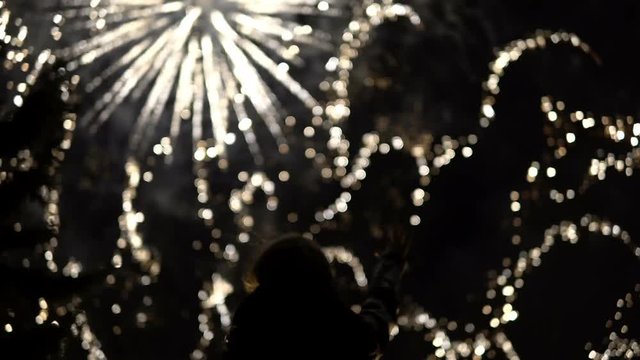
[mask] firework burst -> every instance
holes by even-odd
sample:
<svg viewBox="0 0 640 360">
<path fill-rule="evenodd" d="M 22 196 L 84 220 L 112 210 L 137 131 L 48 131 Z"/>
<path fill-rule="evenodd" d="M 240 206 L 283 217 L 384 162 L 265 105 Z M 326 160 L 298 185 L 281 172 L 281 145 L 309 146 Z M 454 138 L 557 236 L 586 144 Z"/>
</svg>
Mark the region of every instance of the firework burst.
<svg viewBox="0 0 640 360">
<path fill-rule="evenodd" d="M 146 155 L 150 148 L 157 154 L 170 154 L 184 129 L 183 122 L 189 122 L 195 158 L 227 158 L 227 147 L 236 141 L 236 131 L 243 137 L 256 165 L 262 165 L 264 151 L 254 128 L 255 123 L 262 122 L 281 152 L 287 152 L 287 142 L 282 127 L 284 114 L 280 99 L 285 96 L 295 99 L 311 113 L 317 114 L 323 111 L 318 101 L 290 72 L 290 68 L 306 64 L 302 52 L 317 54 L 334 49 L 330 34 L 316 29 L 309 24 L 320 20 L 341 18 L 345 6 L 334 1 L 286 0 L 276 2 L 231 0 L 222 1 L 108 0 L 64 0 L 42 4 L 45 13 L 52 15 L 52 36 L 66 45 L 56 55 L 70 61 L 67 68 L 84 76 L 86 93 L 93 93 L 96 99 L 80 123 L 95 133 L 106 122 L 115 117 L 120 107 L 127 103 L 139 104 L 129 137 L 130 150 L 136 155 Z"/>
</svg>

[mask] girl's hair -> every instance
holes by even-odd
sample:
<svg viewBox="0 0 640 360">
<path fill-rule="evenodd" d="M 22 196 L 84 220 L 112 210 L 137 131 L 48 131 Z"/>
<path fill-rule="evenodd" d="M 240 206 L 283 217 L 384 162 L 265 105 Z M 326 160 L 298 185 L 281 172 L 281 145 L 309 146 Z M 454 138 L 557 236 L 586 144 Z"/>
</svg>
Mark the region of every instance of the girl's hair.
<svg viewBox="0 0 640 360">
<path fill-rule="evenodd" d="M 321 248 L 314 242 L 297 234 L 289 234 L 280 238 L 266 247 L 256 260 L 252 269 L 245 279 L 245 286 L 248 292 L 255 290 L 258 286 L 262 287 L 285 290 L 286 289 L 328 289 L 332 287 L 332 275 L 330 266 Z"/>
</svg>

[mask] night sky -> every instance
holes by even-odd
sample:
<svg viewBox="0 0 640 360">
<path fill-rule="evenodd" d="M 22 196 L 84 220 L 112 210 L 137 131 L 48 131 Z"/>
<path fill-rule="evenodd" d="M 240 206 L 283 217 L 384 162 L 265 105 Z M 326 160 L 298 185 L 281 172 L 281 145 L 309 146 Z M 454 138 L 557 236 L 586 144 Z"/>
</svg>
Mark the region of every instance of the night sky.
<svg viewBox="0 0 640 360">
<path fill-rule="evenodd" d="M 580 191 L 594 159 L 605 159 L 609 152 L 624 160 L 632 147 L 604 137 L 601 124 L 589 130 L 576 126 L 576 139 L 567 156 L 556 160 L 550 139 L 565 130 L 552 126 L 540 106 L 544 95 L 567 104 L 558 114 L 566 119 L 577 110 L 594 117 L 640 117 L 640 71 L 633 50 L 640 41 L 640 4 L 634 1 L 418 0 L 406 2 L 421 16 L 423 27 L 417 28 L 404 19 L 381 25 L 371 33 L 372 38 L 355 60 L 350 83 L 351 116 L 341 128 L 356 150 L 364 133 L 375 131 L 385 140 L 397 135 L 408 145 L 429 138 L 437 145 L 445 135 L 455 140 L 473 133 L 479 138 L 470 158 L 459 155 L 430 178 L 427 201 L 418 209 L 411 204 L 411 192 L 421 185 L 416 162 L 408 151 L 391 151 L 388 155 L 374 154 L 360 189 L 353 192 L 348 212 L 322 225 L 315 237 L 322 246 L 342 245 L 359 257 L 368 273 L 375 263 L 374 253 L 383 245 L 380 229 L 402 223 L 412 239 L 408 271 L 401 284 L 401 314 L 412 313 L 418 305 L 446 327 L 455 321 L 458 329 L 449 329 L 452 342 L 473 336 L 462 330 L 467 323 L 491 337 L 490 318 L 482 313 L 491 283 L 522 254 L 543 243 L 546 229 L 567 220 L 577 224 L 586 213 L 620 226 L 637 245 L 639 191 L 637 153 L 627 166 L 637 171 L 629 175 L 609 169 L 605 178 Z M 105 286 L 119 233 L 118 218 L 122 212 L 122 192 L 127 180 L 124 167 L 130 119 L 135 118 L 139 103 L 125 104 L 96 135 L 79 128 L 61 166 L 60 228 L 58 255 L 62 260 L 72 257 L 84 265 L 78 280 L 50 274 L 42 267 L 21 268 L 20 259 L 42 249 L 38 247 L 47 237 L 37 188 L 50 181 L 43 169 L 52 161 L 49 149 L 60 140 L 59 114 L 65 110 L 85 113 L 96 99 L 77 91 L 68 105 L 56 99 L 56 89 L 70 74 L 46 72 L 21 110 L 13 114 L 13 121 L 0 122 L 0 157 L 4 159 L 25 146 L 32 148 L 41 168 L 17 175 L 13 181 L 0 185 L 0 319 L 7 322 L 4 308 L 19 313 L 13 334 L 0 333 L 0 341 L 36 358 L 82 358 L 87 355 L 65 327 L 40 329 L 33 322 L 39 296 L 59 305 L 78 297 L 109 359 L 184 358 L 196 347 L 198 332 L 199 291 L 212 272 L 224 273 L 236 289 L 226 300 L 232 312 L 243 297 L 242 277 L 258 248 L 283 232 L 307 232 L 315 212 L 329 205 L 343 190 L 337 181 L 322 179 L 304 157 L 295 155 L 281 159 L 277 153 L 267 155 L 266 174 L 275 179 L 282 167 L 291 168 L 292 180 L 278 192 L 278 211 L 265 210 L 266 196 L 258 190 L 250 207 L 255 223 L 248 244 L 238 242 L 233 216 L 228 207 L 228 193 L 241 185 L 235 174 L 241 170 L 252 170 L 246 152 L 230 153 L 230 171 L 208 167 L 216 225 L 222 232 L 219 245 L 235 244 L 241 261 L 227 264 L 210 252 L 211 230 L 199 219 L 189 139 L 180 140 L 171 162 L 158 158 L 149 166 L 155 180 L 139 186 L 136 207 L 146 218 L 139 231 L 162 263 L 162 271 L 153 285 L 143 287 L 133 281 L 141 270 L 126 257 L 117 273 L 118 286 Z M 638 259 L 619 239 L 584 230 L 577 245 L 558 240 L 541 265 L 523 275 L 525 285 L 512 303 L 519 313 L 518 321 L 500 326 L 522 359 L 586 359 L 585 343 L 605 350 L 610 330 L 604 324 L 616 313 L 616 301 L 632 290 L 640 278 Z M 505 70 L 495 102 L 495 118 L 488 128 L 478 126 L 486 78 L 497 51 L 512 41 L 530 36 L 540 29 L 573 32 L 592 47 L 592 57 L 567 44 L 529 51 Z M 435 349 L 425 329 L 401 329 L 386 353 L 384 359 L 434 359 Z M 364 297 L 347 270 L 337 267 L 339 289 L 346 302 L 358 302 Z M 320 70 L 291 70 L 320 97 L 317 85 L 323 79 L 322 62 L 307 64 Z M 527 173 L 533 162 L 554 166 L 559 175 L 547 180 L 543 173 L 536 182 L 527 182 Z M 629 339 L 639 339 L 638 310 L 625 311 Z M 559 203 L 548 198 L 553 189 L 577 189 L 576 200 Z M 208 351 L 216 359 L 224 334 L 219 331 Z M 287 109 L 297 111 L 295 103 L 273 84 Z M 144 308 L 149 318 L 144 327 L 137 326 L 136 314 Z M 517 192 L 522 210 L 514 216 L 512 192 Z M 507 358 L 496 348 L 484 356 L 500 359 Z M 292 149 L 304 148 L 304 139 L 292 139 Z M 421 217 L 418 227 L 408 224 L 411 214 Z M 122 313 L 114 317 L 112 303 L 122 304 Z M 25 230 L 16 234 L 14 222 L 21 221 Z M 287 221 L 290 212 L 300 215 L 298 222 Z M 146 295 L 153 299 L 152 305 L 142 304 Z M 513 226 L 515 217 L 520 216 L 521 226 Z M 519 244 L 511 244 L 516 233 L 520 236 Z M 35 351 L 33 342 L 46 343 Z M 1 354 L 0 358 L 24 358 Z M 115 325 L 123 334 L 114 335 Z"/>
</svg>

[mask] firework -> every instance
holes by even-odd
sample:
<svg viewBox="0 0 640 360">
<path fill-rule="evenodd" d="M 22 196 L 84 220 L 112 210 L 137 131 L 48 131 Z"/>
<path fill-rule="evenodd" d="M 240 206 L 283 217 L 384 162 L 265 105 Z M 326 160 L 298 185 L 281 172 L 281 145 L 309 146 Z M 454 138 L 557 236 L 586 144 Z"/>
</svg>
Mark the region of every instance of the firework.
<svg viewBox="0 0 640 360">
<path fill-rule="evenodd" d="M 122 105 L 136 104 L 135 118 L 130 125 L 129 149 L 136 155 L 146 155 L 151 148 L 159 155 L 173 152 L 177 139 L 183 131 L 182 122 L 189 122 L 194 153 L 197 158 L 227 158 L 227 146 L 236 142 L 236 129 L 245 141 L 255 163 L 261 166 L 264 155 L 253 125 L 261 121 L 281 151 L 285 152 L 287 142 L 282 128 L 284 115 L 282 96 L 293 97 L 310 112 L 322 112 L 318 101 L 305 86 L 290 73 L 291 68 L 304 65 L 308 60 L 302 53 L 317 54 L 333 50 L 335 46 L 329 33 L 315 28 L 311 24 L 323 18 L 330 22 L 342 18 L 346 5 L 333 1 L 285 0 L 276 2 L 231 0 L 225 1 L 164 1 L 160 0 L 108 1 L 65 0 L 39 4 L 42 12 L 50 15 L 53 22 L 51 34 L 64 45 L 55 54 L 69 61 L 68 69 L 83 75 L 86 92 L 94 94 L 96 100 L 84 115 L 81 124 L 96 133 L 105 122 L 118 116 Z"/>
</svg>

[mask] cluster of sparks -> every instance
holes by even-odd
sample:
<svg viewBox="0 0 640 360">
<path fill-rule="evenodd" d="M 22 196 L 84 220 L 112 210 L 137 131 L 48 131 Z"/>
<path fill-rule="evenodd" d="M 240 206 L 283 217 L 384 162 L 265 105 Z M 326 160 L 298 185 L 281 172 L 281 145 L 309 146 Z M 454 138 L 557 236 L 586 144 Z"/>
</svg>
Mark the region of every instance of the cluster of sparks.
<svg viewBox="0 0 640 360">
<path fill-rule="evenodd" d="M 420 311 L 400 316 L 398 323 L 408 330 L 424 329 L 435 350 L 433 355 L 437 358 L 482 358 L 493 345 L 501 350 L 508 360 L 518 360 L 519 356 L 501 326 L 517 320 L 519 314 L 511 303 L 515 298 L 516 289 L 521 288 L 524 283 L 521 277 L 532 266 L 540 266 L 540 255 L 549 250 L 555 235 L 576 244 L 578 238 L 575 225 L 564 223 L 550 229 L 544 245 L 522 253 L 522 257 L 515 261 L 517 269 L 505 268 L 500 276 L 489 284 L 487 297 L 490 302 L 501 294 L 509 300 L 500 306 L 485 305 L 482 310 L 483 315 L 491 315 L 487 330 L 476 330 L 475 336 L 464 340 L 452 341 L 447 334 L 458 326 L 444 318 L 438 320 L 428 313 Z M 353 164 L 353 171 L 340 182 L 346 190 L 327 210 L 316 212 L 316 222 L 321 223 L 332 220 L 337 209 L 351 198 L 351 191 L 360 188 L 359 182 L 365 178 L 371 155 L 376 152 L 385 154 L 392 150 L 402 150 L 406 147 L 416 161 L 422 187 L 412 191 L 412 202 L 417 207 L 421 206 L 430 198 L 426 188 L 432 176 L 437 175 L 442 167 L 450 163 L 459 151 L 465 159 L 473 155 L 473 147 L 479 139 L 474 133 L 454 139 L 444 135 L 440 144 L 433 144 L 428 141 L 416 144 L 405 144 L 402 138 L 393 135 L 385 142 L 378 133 L 368 133 L 363 136 L 363 143 Z M 619 118 L 603 116 L 600 122 L 582 112 L 578 111 L 570 114 L 570 123 L 581 124 L 584 129 L 597 128 L 601 125 L 604 130 L 604 137 L 617 143 L 625 141 L 634 149 L 620 158 L 614 154 L 607 154 L 604 159 L 593 159 L 583 183 L 579 189 L 551 190 L 548 195 L 557 203 L 573 199 L 585 192 L 592 183 L 606 179 L 606 170 L 612 168 L 631 177 L 638 163 L 640 126 L 632 117 Z M 533 37 L 514 41 L 497 53 L 496 59 L 489 65 L 491 72 L 483 87 L 485 91 L 479 118 L 480 128 L 487 128 L 496 117 L 494 106 L 500 90 L 499 83 L 508 66 L 519 59 L 524 53 L 560 44 L 567 44 L 576 48 L 598 61 L 588 45 L 574 34 L 563 32 L 539 32 Z M 541 107 L 547 120 L 560 129 L 561 137 L 558 141 L 548 142 L 554 144 L 553 154 L 557 160 L 567 155 L 567 146 L 577 141 L 576 131 L 564 125 L 557 112 L 566 108 L 562 101 L 556 103 L 557 110 L 549 97 L 544 97 Z M 639 355 L 637 341 L 619 336 L 623 328 L 628 331 L 628 325 L 624 324 L 610 333 L 609 347 L 602 352 L 590 350 L 589 359 L 606 359 L 616 356 L 634 357 Z M 586 225 L 591 232 L 600 231 L 606 236 L 620 237 L 626 245 L 630 243 L 630 235 L 617 225 L 593 220 Z M 535 184 L 538 175 L 544 172 L 548 178 L 556 177 L 557 171 L 552 165 L 542 170 L 540 162 L 534 162 L 527 172 L 527 181 Z M 520 193 L 512 192 L 511 210 L 517 214 L 521 211 Z M 410 225 L 417 226 L 421 220 L 417 214 L 409 218 Z M 519 245 L 522 239 L 517 233 L 512 239 L 513 245 Z M 522 219 L 516 215 L 513 223 L 522 226 Z M 464 328 L 470 333 L 476 328 L 472 323 Z M 312 224 L 311 232 L 320 232 L 320 227 Z M 627 306 L 632 306 L 633 300 L 621 302 Z M 640 250 L 633 248 L 634 256 L 640 255 Z M 572 229 L 570 239 L 566 233 L 567 229 Z M 634 293 L 629 293 L 624 299 L 631 299 Z M 614 319 L 621 318 L 618 311 Z M 587 215 L 582 222 L 591 217 Z M 397 327 L 391 334 L 397 333 Z"/>
<path fill-rule="evenodd" d="M 23 23 L 23 19 L 13 14 L 4 1 L 0 1 L 0 45 L 3 49 L 4 58 L 0 59 L 0 68 L 3 73 L 3 79 L 6 79 L 6 85 L 1 89 L 2 101 L 10 99 L 8 104 L 1 103 L 0 118 L 6 118 L 13 111 L 22 107 L 25 98 L 45 67 L 54 63 L 56 59 L 48 49 L 38 53 L 27 46 L 29 28 Z M 29 172 L 36 164 L 30 149 L 20 149 L 11 158 L 0 158 L 0 184 L 11 180 L 15 172 Z M 64 100 L 68 99 L 68 91 L 61 95 Z"/>
<path fill-rule="evenodd" d="M 5 1 L 0 1 L 0 44 L 4 50 L 0 66 L 6 83 L 0 91 L 2 95 L 0 117 L 5 117 L 12 111 L 23 106 L 26 97 L 45 67 L 52 64 L 57 60 L 51 49 L 37 50 L 28 42 L 29 29 L 23 18 L 13 13 Z"/>
<path fill-rule="evenodd" d="M 242 138 L 255 165 L 236 175 L 242 186 L 230 191 L 227 204 L 236 221 L 238 243 L 247 243 L 255 221 L 250 210 L 256 190 L 265 193 L 268 211 L 278 210 L 277 186 L 287 183 L 294 174 L 282 169 L 272 180 L 263 169 L 266 152 L 253 126 L 262 121 L 282 156 L 291 151 L 283 125 L 294 129 L 299 122 L 295 116 L 287 115 L 270 83 L 284 88 L 308 110 L 309 126 L 303 126 L 303 138 L 316 139 L 303 153 L 320 171 L 322 178 L 337 180 L 343 189 L 334 202 L 316 212 L 307 235 L 320 233 L 323 224 L 348 211 L 352 195 L 366 178 L 372 155 L 406 150 L 415 160 L 421 185 L 412 191 L 411 202 L 417 209 L 429 201 L 428 187 L 433 176 L 457 157 L 471 158 L 479 137 L 475 134 L 457 137 L 443 136 L 437 143 L 428 135 L 415 142 L 398 136 L 369 132 L 362 137 L 362 145 L 354 152 L 340 125 L 350 116 L 349 81 L 353 62 L 377 25 L 390 19 L 405 18 L 416 27 L 421 25 L 419 16 L 407 5 L 367 1 L 343 33 L 337 55 L 326 62 L 327 78 L 319 86 L 329 99 L 321 103 L 288 70 L 305 62 L 300 53 L 307 47 L 325 52 L 333 50 L 329 34 L 295 21 L 293 15 L 343 17 L 346 6 L 336 1 L 285 0 L 277 2 L 230 0 L 217 7 L 198 2 L 152 0 L 118 1 L 63 0 L 57 8 L 45 2 L 44 9 L 54 10 L 52 36 L 55 41 L 71 43 L 60 50 L 44 50 L 35 54 L 23 47 L 28 30 L 0 1 L 0 40 L 11 47 L 2 63 L 4 71 L 22 71 L 25 81 L 11 81 L 8 85 L 14 107 L 20 107 L 43 67 L 61 57 L 68 60 L 67 71 L 91 74 L 92 64 L 118 57 L 83 86 L 86 92 L 98 94 L 96 103 L 77 123 L 74 113 L 64 115 L 65 137 L 55 150 L 49 175 L 55 176 L 77 124 L 96 132 L 106 122 L 118 116 L 120 107 L 128 101 L 143 103 L 129 136 L 130 157 L 125 166 L 128 181 L 122 194 L 121 230 L 111 262 L 115 272 L 127 260 L 122 250 L 129 248 L 132 260 L 140 266 L 135 283 L 145 286 L 155 282 L 161 271 L 160 262 L 145 243 L 139 228 L 145 215 L 134 206 L 140 184 L 153 181 L 153 173 L 139 161 L 151 153 L 171 158 L 187 121 L 190 125 L 195 188 L 199 207 L 197 215 L 211 231 L 212 242 L 208 249 L 227 263 L 239 262 L 239 254 L 232 242 L 220 249 L 221 229 L 215 223 L 216 211 L 211 204 L 210 163 L 225 171 L 231 163 L 229 148 Z M 421 331 L 435 349 L 431 357 L 452 359 L 463 358 L 481 359 L 499 349 L 510 360 L 520 359 L 503 326 L 518 319 L 518 312 L 514 307 L 517 291 L 524 286 L 524 274 L 541 264 L 541 256 L 551 250 L 557 238 L 575 245 L 583 232 L 597 233 L 623 241 L 640 258 L 640 248 L 631 242 L 630 235 L 619 226 L 587 214 L 578 223 L 566 222 L 552 226 L 544 233 L 544 244 L 526 251 L 490 283 L 482 313 L 490 318 L 486 328 L 437 318 L 420 309 L 401 314 L 390 335 L 403 331 Z M 563 137 L 553 142 L 555 159 L 564 158 L 571 144 L 579 140 L 572 126 L 580 125 L 585 129 L 604 129 L 604 137 L 616 142 L 628 142 L 632 150 L 621 160 L 615 153 L 593 159 L 580 189 L 552 189 L 548 195 L 559 204 L 582 195 L 593 182 L 605 180 L 609 168 L 631 176 L 640 162 L 640 124 L 631 118 L 603 117 L 599 120 L 578 111 L 563 119 L 564 104 L 544 97 L 541 107 L 547 120 L 558 128 Z M 487 128 L 496 117 L 495 103 L 506 68 L 528 51 L 566 43 L 591 55 L 589 47 L 574 34 L 541 32 L 530 38 L 514 41 L 498 53 L 491 65 L 480 112 L 480 128 Z M 212 317 L 217 316 L 224 331 L 230 324 L 230 311 L 225 300 L 235 289 L 218 271 L 207 279 L 198 295 L 202 307 L 198 319 L 201 336 L 190 358 L 203 359 L 216 331 Z M 611 330 L 607 349 L 590 349 L 589 359 L 640 356 L 638 341 L 624 337 L 629 328 L 618 309 L 608 325 Z M 59 188 L 42 187 L 41 193 L 46 205 L 45 217 L 52 236 L 42 249 L 47 268 L 54 273 L 60 270 L 53 257 L 60 229 Z M 90 359 L 107 358 L 87 321 L 86 313 L 76 310 L 71 332 L 80 337 Z M 367 278 L 359 259 L 344 247 L 324 248 L 328 260 L 351 266 L 357 286 L 367 287 Z M 10 159 L 0 159 L 0 184 L 12 178 L 15 171 L 29 171 L 36 163 L 26 148 Z M 527 173 L 527 180 L 536 185 L 541 173 L 552 179 L 559 170 L 534 161 Z M 617 302 L 616 309 L 631 308 L 640 293 L 640 285 Z M 511 193 L 514 222 L 522 226 L 520 192 Z M 71 259 L 61 270 L 65 276 L 78 277 L 83 265 Z M 36 322 L 41 325 L 48 317 L 47 301 L 43 298 Z M 409 218 L 409 224 L 416 227 L 423 221 L 416 213 Z M 462 328 L 467 338 L 456 340 L 452 333 Z M 111 286 L 119 285 L 112 273 L 105 280 Z M 289 212 L 288 221 L 296 224 L 299 215 Z M 522 242 L 518 233 L 511 239 L 516 246 Z M 16 36 L 7 35 L 12 26 L 19 28 Z M 13 324 L 6 322 L 4 332 L 13 332 Z M 113 314 L 121 312 L 119 304 L 111 305 Z M 136 321 L 144 323 L 147 315 L 139 313 Z"/>
<path fill-rule="evenodd" d="M 540 265 L 542 256 L 550 251 L 558 238 L 570 244 L 577 244 L 582 233 L 596 233 L 622 241 L 636 258 L 640 256 L 640 248 L 631 239 L 630 234 L 618 225 L 588 214 L 580 219 L 579 224 L 567 221 L 552 226 L 545 231 L 543 244 L 521 252 L 520 257 L 515 260 L 505 258 L 505 267 L 497 277 L 490 282 L 486 295 L 488 303 L 482 309 L 482 313 L 489 317 L 488 330 L 479 330 L 474 339 L 485 338 L 486 334 L 495 334 L 492 339 L 508 359 L 519 359 L 516 349 L 506 336 L 507 330 L 504 325 L 518 320 L 519 312 L 514 306 L 518 291 L 523 288 L 525 275 Z M 562 114 L 566 106 L 563 101 L 553 102 L 550 97 L 543 97 L 541 107 L 545 119 L 558 131 L 547 142 L 556 161 L 566 156 L 569 148 L 578 140 L 576 125 L 587 131 L 600 131 L 599 135 L 616 143 L 626 145 L 630 150 L 622 155 L 612 153 L 602 154 L 592 160 L 579 187 L 575 189 L 550 189 L 548 193 L 553 203 L 558 204 L 575 199 L 584 193 L 596 182 L 605 181 L 608 169 L 631 177 L 640 162 L 640 151 L 639 147 L 640 125 L 633 117 L 619 117 L 603 116 L 599 119 L 582 111 L 571 112 L 565 119 Z M 568 43 L 597 59 L 590 51 L 589 46 L 580 40 L 576 35 L 568 33 L 541 33 L 534 37 L 515 41 L 498 53 L 496 60 L 490 64 L 491 73 L 484 85 L 485 94 L 480 116 L 480 126 L 486 128 L 496 116 L 494 109 L 495 97 L 500 91 L 499 82 L 508 64 L 518 60 L 524 51 L 544 48 L 551 44 Z M 589 359 L 632 358 L 640 355 L 637 339 L 631 339 L 624 335 L 629 332 L 630 323 L 625 323 L 622 316 L 622 309 L 631 309 L 640 289 L 640 285 L 636 285 L 633 290 L 617 301 L 615 315 L 605 324 L 610 331 L 606 341 L 608 345 L 603 349 L 598 349 L 590 343 L 586 344 Z M 427 313 L 419 312 L 409 320 L 400 317 L 401 322 L 411 324 L 427 324 L 428 333 L 436 350 L 434 356 L 438 358 L 481 358 L 488 348 L 483 344 L 477 344 L 471 352 L 466 344 L 472 343 L 474 336 L 464 341 L 451 341 L 443 328 L 435 326 L 438 322 Z M 510 195 L 511 201 L 510 208 L 514 215 L 513 223 L 516 230 L 511 243 L 522 247 L 523 208 L 521 192 L 513 191 Z M 541 162 L 533 162 L 527 171 L 526 180 L 537 187 L 544 175 L 547 179 L 554 179 L 560 171 L 550 164 L 545 167 Z M 430 325 L 425 319 L 433 319 Z"/>
<path fill-rule="evenodd" d="M 637 144 L 640 134 L 640 123 L 631 117 L 602 116 L 598 118 L 581 110 L 565 114 L 565 104 L 562 100 L 554 102 L 550 97 L 543 97 L 541 103 L 541 109 L 548 124 L 559 130 L 557 134 L 551 135 L 547 143 L 551 145 L 552 161 L 558 161 L 565 157 L 570 149 L 579 140 L 576 135 L 577 131 L 598 132 L 600 136 L 626 148 L 626 152 L 622 154 L 598 152 L 584 173 L 584 177 L 577 188 L 562 189 L 555 186 L 547 190 L 549 200 L 558 205 L 575 200 L 585 193 L 596 183 L 606 181 L 608 172 L 619 173 L 631 178 L 640 164 L 640 149 Z M 483 314 L 490 316 L 490 326 L 495 329 L 517 320 L 519 314 L 514 305 L 518 292 L 524 287 L 526 274 L 542 264 L 542 258 L 558 244 L 557 240 L 573 245 L 577 243 L 588 234 L 597 234 L 622 242 L 630 251 L 633 256 L 640 259 L 640 247 L 631 239 L 631 234 L 617 224 L 590 214 L 580 217 L 579 222 L 567 221 L 552 225 L 545 230 L 542 244 L 521 252 L 520 256 L 514 261 L 505 261 L 507 265 L 496 279 L 491 282 L 487 295 L 488 304 L 483 307 Z M 629 330 L 630 324 L 624 323 L 620 309 L 633 307 L 635 298 L 640 288 L 640 284 L 636 284 L 633 290 L 617 301 L 615 316 L 605 324 L 611 331 L 607 339 L 608 346 L 604 349 L 598 349 L 590 343 L 585 345 L 590 359 L 632 358 L 640 355 L 637 339 L 629 339 L 625 335 Z M 562 170 L 541 162 L 534 162 L 527 171 L 526 180 L 543 188 L 547 187 Z M 512 243 L 517 246 L 527 242 L 522 231 L 524 225 L 521 213 L 527 209 L 520 191 L 513 191 L 510 195 L 515 233 L 512 238 Z"/>
<path fill-rule="evenodd" d="M 72 112 L 64 112 L 59 119 L 62 129 L 60 142 L 49 150 L 50 160 L 34 158 L 30 149 L 19 150 L 16 156 L 5 159 L 0 158 L 0 183 L 13 181 L 16 172 L 24 173 L 44 167 L 43 171 L 50 178 L 39 186 L 39 195 L 44 207 L 43 220 L 50 235 L 46 241 L 36 247 L 34 257 L 23 257 L 21 263 L 23 268 L 38 267 L 43 259 L 46 269 L 53 274 L 61 274 L 65 277 L 77 278 L 82 270 L 82 264 L 71 257 L 61 269 L 55 257 L 55 253 L 58 246 L 61 226 L 61 221 L 59 205 L 61 190 L 61 180 L 60 167 L 64 161 L 67 152 L 71 147 L 76 127 L 77 115 Z M 26 27 L 21 27 L 18 35 L 14 37 L 5 33 L 12 15 L 7 9 L 3 8 L 4 4 L 0 3 L 0 11 L 2 11 L 2 21 L 0 27 L 4 43 L 11 45 L 3 68 L 8 71 L 22 61 L 20 69 L 25 74 L 23 83 L 18 80 L 17 86 L 13 81 L 9 81 L 7 90 L 16 90 L 18 94 L 13 97 L 13 107 L 18 108 L 22 107 L 24 99 L 46 66 L 54 65 L 55 59 L 48 50 L 41 52 L 34 66 L 28 62 L 29 50 L 23 49 L 18 51 L 12 48 L 20 48 L 25 40 L 27 32 Z M 41 297 L 37 302 L 39 308 L 34 318 L 35 324 L 39 326 L 47 325 L 59 327 L 61 322 L 70 324 L 71 334 L 81 340 L 81 347 L 86 350 L 88 359 L 105 359 L 100 344 L 88 323 L 86 315 L 80 307 L 79 298 L 72 299 L 68 304 L 51 307 L 45 298 Z M 66 103 L 77 85 L 79 78 L 75 76 L 63 81 L 59 87 L 60 102 Z M 0 315 L 4 323 L 3 329 L 5 333 L 9 334 L 20 328 L 12 324 L 14 318 L 25 314 L 17 314 L 11 309 L 6 309 L 6 314 Z M 14 232 L 19 233 L 23 230 L 23 224 L 18 221 L 13 226 Z M 17 26 L 22 22 L 18 17 L 13 24 Z"/>
</svg>

